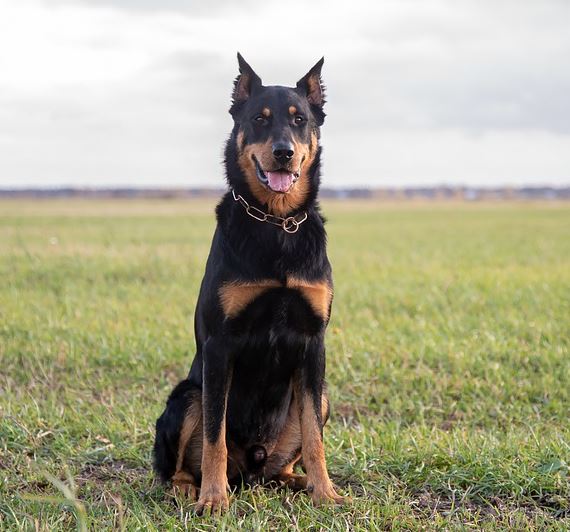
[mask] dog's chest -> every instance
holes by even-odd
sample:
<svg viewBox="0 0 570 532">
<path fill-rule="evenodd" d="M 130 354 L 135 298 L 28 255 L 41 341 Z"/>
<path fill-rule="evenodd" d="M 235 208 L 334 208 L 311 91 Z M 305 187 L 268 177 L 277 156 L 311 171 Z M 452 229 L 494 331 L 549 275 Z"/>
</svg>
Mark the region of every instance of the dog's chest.
<svg viewBox="0 0 570 532">
<path fill-rule="evenodd" d="M 309 305 L 315 315 L 320 319 L 327 320 L 333 294 L 332 287 L 327 280 L 306 280 L 292 276 L 288 276 L 285 282 L 269 279 L 254 281 L 234 281 L 223 283 L 219 290 L 219 296 L 222 309 L 226 318 L 236 318 L 262 295 L 272 292 L 278 298 L 280 294 L 284 297 L 293 293 L 303 298 Z"/>
</svg>

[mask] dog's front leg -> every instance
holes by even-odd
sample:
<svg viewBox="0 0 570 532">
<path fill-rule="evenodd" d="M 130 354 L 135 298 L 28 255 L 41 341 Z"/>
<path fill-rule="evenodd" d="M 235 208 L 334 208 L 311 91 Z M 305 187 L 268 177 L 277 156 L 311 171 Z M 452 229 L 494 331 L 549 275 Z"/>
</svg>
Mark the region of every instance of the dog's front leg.
<svg viewBox="0 0 570 532">
<path fill-rule="evenodd" d="M 323 425 L 322 400 L 325 372 L 325 354 L 324 339 L 320 337 L 311 339 L 308 343 L 303 359 L 303 363 L 295 378 L 295 393 L 298 399 L 302 444 L 302 458 L 307 474 L 307 488 L 314 504 L 336 503 L 341 505 L 345 499 L 337 494 L 328 474 L 323 443 Z"/>
<path fill-rule="evenodd" d="M 200 495 L 195 511 L 200 515 L 206 511 L 213 513 L 220 513 L 227 510 L 229 504 L 227 492 L 228 488 L 227 468 L 226 423 L 226 412 L 227 400 L 231 376 L 233 344 L 226 336 L 217 336 L 208 338 L 203 348 L 203 395 L 202 399 L 204 431 L 202 460 L 201 465 L 202 477 Z"/>
</svg>

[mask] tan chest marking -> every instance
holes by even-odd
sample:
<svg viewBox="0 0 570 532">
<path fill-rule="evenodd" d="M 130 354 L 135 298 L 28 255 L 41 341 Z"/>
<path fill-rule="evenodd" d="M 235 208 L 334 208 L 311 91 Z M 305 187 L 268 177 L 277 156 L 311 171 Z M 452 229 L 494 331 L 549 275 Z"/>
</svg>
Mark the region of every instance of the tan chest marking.
<svg viewBox="0 0 570 532">
<path fill-rule="evenodd" d="M 290 276 L 287 280 L 287 287 L 295 289 L 301 292 L 303 296 L 309 303 L 318 316 L 326 320 L 329 316 L 329 309 L 333 294 L 332 288 L 326 281 L 307 281 L 302 279 L 298 279 Z"/>
<path fill-rule="evenodd" d="M 279 281 L 269 279 L 251 282 L 232 282 L 224 283 L 219 290 L 220 301 L 225 316 L 229 318 L 234 318 L 258 297 L 271 288 L 278 288 L 283 286 Z M 324 281 L 310 281 L 289 277 L 286 282 L 286 287 L 299 291 L 311 306 L 311 307 L 318 316 L 324 319 L 328 318 L 330 305 L 333 293 L 329 284 Z"/>
<path fill-rule="evenodd" d="M 219 290 L 220 299 L 223 311 L 225 316 L 231 318 L 236 316 L 254 300 L 263 293 L 271 288 L 274 288 L 282 286 L 277 280 L 262 280 L 249 283 L 237 282 L 232 282 L 224 283 Z"/>
</svg>

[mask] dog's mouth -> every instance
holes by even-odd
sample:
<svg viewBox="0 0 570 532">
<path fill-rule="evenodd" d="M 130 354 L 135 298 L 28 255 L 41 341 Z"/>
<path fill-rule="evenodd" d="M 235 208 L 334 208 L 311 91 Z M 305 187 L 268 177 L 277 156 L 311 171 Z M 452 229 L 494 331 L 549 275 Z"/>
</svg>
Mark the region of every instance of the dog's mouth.
<svg viewBox="0 0 570 532">
<path fill-rule="evenodd" d="M 253 157 L 255 164 L 257 177 L 260 182 L 274 192 L 281 193 L 288 193 L 300 176 L 300 172 L 292 172 L 288 169 L 282 168 L 270 171 L 264 171 L 255 157 Z"/>
</svg>

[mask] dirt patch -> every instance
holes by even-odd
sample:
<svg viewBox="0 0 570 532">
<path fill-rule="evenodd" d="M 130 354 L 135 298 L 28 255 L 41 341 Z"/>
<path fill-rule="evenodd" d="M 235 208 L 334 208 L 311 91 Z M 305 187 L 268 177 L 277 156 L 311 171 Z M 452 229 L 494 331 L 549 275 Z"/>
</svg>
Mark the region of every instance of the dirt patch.
<svg viewBox="0 0 570 532">
<path fill-rule="evenodd" d="M 440 424 L 440 429 L 444 431 L 451 431 L 460 420 L 463 416 L 462 412 L 458 411 L 452 411 Z"/>
<path fill-rule="evenodd" d="M 487 501 L 457 500 L 444 495 L 424 491 L 417 494 L 410 502 L 412 510 L 423 517 L 433 518 L 437 516 L 449 517 L 460 513 L 463 520 L 466 513 L 482 519 L 493 519 L 515 513 L 522 513 L 531 520 L 538 516 L 543 516 L 556 519 L 565 519 L 570 517 L 570 509 L 562 507 L 549 499 L 535 501 L 524 504 L 508 501 L 498 498 L 492 498 Z"/>
<path fill-rule="evenodd" d="M 77 476 L 76 481 L 79 486 L 89 483 L 102 484 L 119 481 L 123 483 L 125 482 L 131 484 L 148 476 L 148 469 L 144 467 L 134 465 L 122 460 L 117 460 L 98 464 L 86 464 Z"/>
</svg>

